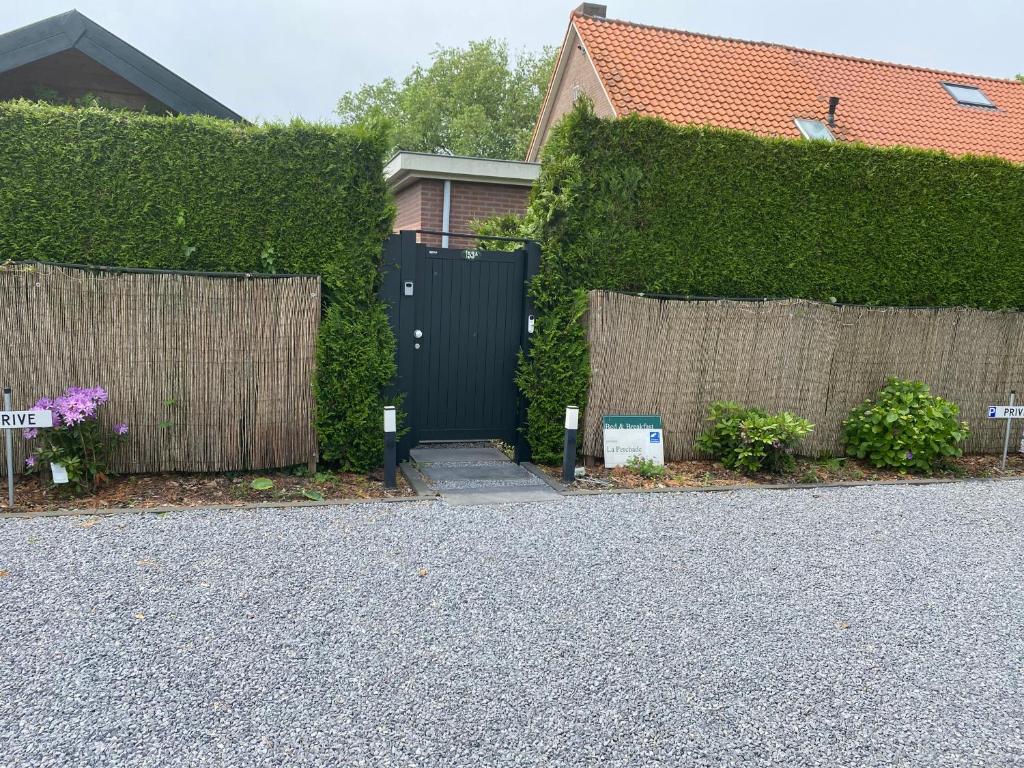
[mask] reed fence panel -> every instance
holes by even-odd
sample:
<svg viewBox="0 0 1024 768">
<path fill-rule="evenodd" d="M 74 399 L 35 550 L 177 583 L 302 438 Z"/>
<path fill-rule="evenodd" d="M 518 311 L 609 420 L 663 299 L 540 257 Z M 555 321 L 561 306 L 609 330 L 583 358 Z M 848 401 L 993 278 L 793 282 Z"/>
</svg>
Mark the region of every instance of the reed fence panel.
<svg viewBox="0 0 1024 768">
<path fill-rule="evenodd" d="M 951 308 L 924 309 L 833 305 L 799 300 L 758 301 L 662 299 L 596 291 L 589 295 L 588 332 L 591 362 L 591 377 L 582 444 L 586 455 L 602 456 L 601 416 L 618 413 L 659 414 L 664 419 L 666 459 L 695 459 L 694 441 L 706 427 L 707 406 L 715 400 L 732 400 L 773 411 L 789 410 L 814 422 L 815 430 L 800 449 L 810 455 L 843 454 L 841 423 L 853 407 L 880 390 L 889 376 L 924 380 L 935 393 L 957 403 L 972 430 L 964 449 L 971 453 L 1001 452 L 1005 422 L 986 419 L 987 405 L 1005 402 L 1009 390 L 1024 386 L 1024 313 Z"/>
<path fill-rule="evenodd" d="M 308 463 L 317 453 L 312 385 L 321 302 L 318 276 L 216 276 L 187 273 L 103 270 L 23 262 L 0 265 L 0 381 L 13 386 L 15 408 L 28 408 L 41 396 L 56 396 L 69 386 L 103 386 L 111 397 L 102 412 L 105 425 L 125 421 L 130 429 L 127 439 L 116 451 L 113 468 L 118 472 L 221 471 L 278 467 Z M 20 467 L 30 445 L 16 435 L 16 456 Z"/>
</svg>

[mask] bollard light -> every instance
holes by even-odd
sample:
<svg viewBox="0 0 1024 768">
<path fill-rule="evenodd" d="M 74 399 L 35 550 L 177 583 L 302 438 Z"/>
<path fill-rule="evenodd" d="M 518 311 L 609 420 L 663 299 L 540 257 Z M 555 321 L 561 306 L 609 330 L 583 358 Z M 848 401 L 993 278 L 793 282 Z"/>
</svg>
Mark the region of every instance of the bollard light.
<svg viewBox="0 0 1024 768">
<path fill-rule="evenodd" d="M 563 482 L 569 484 L 575 481 L 575 470 L 579 409 L 575 406 L 567 406 L 565 416 L 565 437 L 563 455 Z"/>
<path fill-rule="evenodd" d="M 397 423 L 396 410 L 394 406 L 385 406 L 384 411 L 384 465 L 383 472 L 385 488 L 392 489 L 397 488 L 396 475 L 397 456 L 396 441 Z"/>
</svg>

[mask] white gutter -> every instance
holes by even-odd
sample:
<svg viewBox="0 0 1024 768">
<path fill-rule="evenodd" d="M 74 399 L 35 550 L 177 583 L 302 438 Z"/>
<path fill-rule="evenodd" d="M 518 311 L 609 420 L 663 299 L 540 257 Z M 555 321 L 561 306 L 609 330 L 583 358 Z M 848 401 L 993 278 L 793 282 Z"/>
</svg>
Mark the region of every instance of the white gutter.
<svg viewBox="0 0 1024 768">
<path fill-rule="evenodd" d="M 444 180 L 442 223 L 442 232 L 448 233 L 450 225 L 451 201 L 451 179 Z M 449 238 L 448 234 L 442 235 L 441 248 L 447 248 L 449 243 Z"/>
</svg>

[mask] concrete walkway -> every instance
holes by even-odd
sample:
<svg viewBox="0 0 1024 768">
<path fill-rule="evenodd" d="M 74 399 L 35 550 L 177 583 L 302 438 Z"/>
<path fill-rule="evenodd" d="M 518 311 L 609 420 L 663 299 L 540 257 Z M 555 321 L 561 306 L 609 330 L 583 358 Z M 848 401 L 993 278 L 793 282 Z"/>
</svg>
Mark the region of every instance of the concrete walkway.
<svg viewBox="0 0 1024 768">
<path fill-rule="evenodd" d="M 557 500 L 561 497 L 553 488 L 521 466 L 514 463 L 501 451 L 485 443 L 469 446 L 452 447 L 445 444 L 422 446 L 411 451 L 411 458 L 431 488 L 441 494 L 442 498 L 450 504 L 463 505 Z"/>
</svg>

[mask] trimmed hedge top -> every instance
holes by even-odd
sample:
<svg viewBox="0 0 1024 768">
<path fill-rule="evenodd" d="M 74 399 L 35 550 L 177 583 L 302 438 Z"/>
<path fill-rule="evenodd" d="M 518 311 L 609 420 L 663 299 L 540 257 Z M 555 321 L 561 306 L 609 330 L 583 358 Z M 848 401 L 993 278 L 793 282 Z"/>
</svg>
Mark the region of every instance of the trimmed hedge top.
<svg viewBox="0 0 1024 768">
<path fill-rule="evenodd" d="M 1024 167 L 997 158 L 957 158 L 937 152 L 762 137 L 707 127 L 678 127 L 653 118 L 599 119 L 582 107 L 567 117 L 547 148 L 540 189 L 532 204 L 542 209 L 548 268 L 576 287 L 708 296 L 800 298 L 872 305 L 917 306 L 963 305 L 987 309 L 1024 308 Z"/>
<path fill-rule="evenodd" d="M 364 285 L 376 277 L 368 263 L 379 259 L 381 239 L 389 232 L 393 211 L 380 173 L 385 146 L 382 137 L 350 128 L 302 123 L 257 126 L 195 115 L 166 117 L 97 108 L 73 108 L 18 101 L 0 104 L 0 257 L 117 266 L 212 271 L 309 273 L 321 275 L 328 291 L 355 280 Z"/>
<path fill-rule="evenodd" d="M 349 469 L 366 469 L 380 464 L 380 392 L 393 373 L 393 340 L 375 296 L 382 242 L 390 231 L 394 210 L 382 176 L 384 137 L 358 129 L 303 123 L 255 126 L 201 116 L 162 117 L 96 108 L 73 108 L 18 101 L 0 105 L 0 259 L 52 261 L 81 264 L 201 271 L 306 273 L 321 275 L 328 310 L 320 340 L 321 360 L 345 361 L 346 367 L 321 366 L 318 372 L 318 425 L 323 455 Z"/>
<path fill-rule="evenodd" d="M 585 102 L 562 120 L 546 146 L 541 174 L 527 216 L 544 248 L 541 274 L 532 287 L 542 316 L 533 355 L 521 371 L 521 384 L 530 401 L 529 437 L 539 460 L 557 458 L 561 438 L 558 413 L 569 403 L 584 404 L 589 369 L 582 326 L 574 320 L 582 310 L 581 291 L 599 289 L 698 296 L 798 298 L 872 305 L 921 306 L 963 305 L 986 309 L 1024 309 L 1024 167 L 996 158 L 955 158 L 938 152 L 758 137 L 751 134 L 699 126 L 678 127 L 654 118 L 598 119 Z"/>
</svg>

